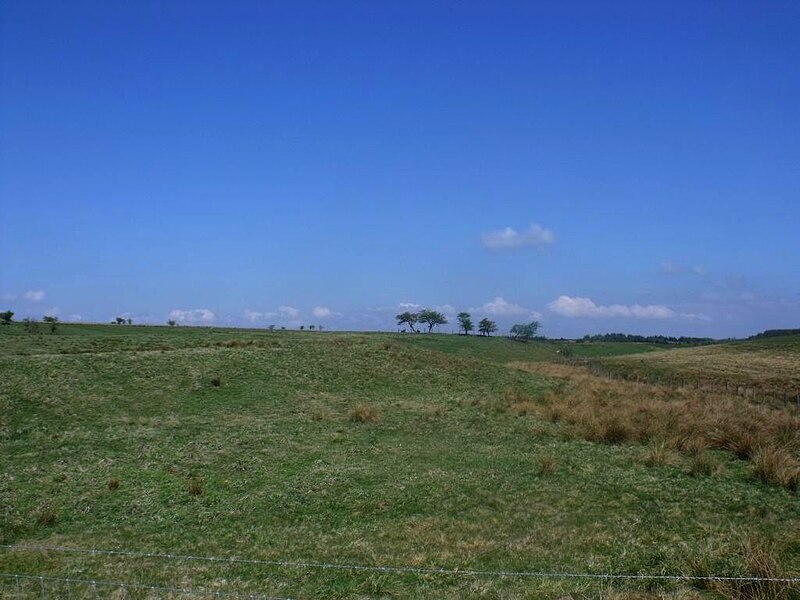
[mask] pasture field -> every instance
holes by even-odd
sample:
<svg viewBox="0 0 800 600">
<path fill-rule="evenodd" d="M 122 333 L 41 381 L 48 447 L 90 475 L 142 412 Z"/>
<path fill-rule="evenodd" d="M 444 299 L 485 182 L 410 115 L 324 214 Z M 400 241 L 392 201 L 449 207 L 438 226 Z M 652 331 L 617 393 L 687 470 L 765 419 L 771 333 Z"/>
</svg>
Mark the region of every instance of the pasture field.
<svg viewBox="0 0 800 600">
<path fill-rule="evenodd" d="M 800 576 L 800 496 L 791 479 L 798 451 L 797 414 L 748 405 L 745 400 L 674 396 L 666 389 L 601 380 L 576 367 L 549 363 L 563 345 L 555 342 L 517 343 L 502 338 L 185 328 L 62 325 L 56 334 L 31 334 L 15 325 L 0 327 L 0 544 L 87 548 L 367 566 L 582 573 Z M 217 591 L 301 598 L 502 598 L 798 598 L 797 586 L 698 581 L 577 579 L 373 571 L 87 554 L 0 548 L 0 572 L 143 583 Z M 639 344 L 573 344 L 576 355 L 603 356 L 637 351 L 636 360 L 665 354 Z M 766 436 L 781 436 L 784 480 L 766 478 L 759 454 Z M 683 427 L 683 436 L 671 435 L 671 424 L 703 414 L 712 429 L 711 411 L 727 417 L 724 436 Z M 727 442 L 748 423 L 756 435 L 741 452 Z M 0 598 L 15 598 L 12 582 L 0 579 Z M 637 399 L 646 398 L 646 421 L 637 418 Z M 32 585 L 22 597 L 42 597 Z"/>
<path fill-rule="evenodd" d="M 682 348 L 650 353 L 645 356 L 627 356 L 605 357 L 601 362 L 607 369 L 646 376 L 667 378 L 671 375 L 701 382 L 716 383 L 728 381 L 735 385 L 784 391 L 794 396 L 800 393 L 800 335 L 785 336 L 724 343 L 698 347 Z"/>
</svg>

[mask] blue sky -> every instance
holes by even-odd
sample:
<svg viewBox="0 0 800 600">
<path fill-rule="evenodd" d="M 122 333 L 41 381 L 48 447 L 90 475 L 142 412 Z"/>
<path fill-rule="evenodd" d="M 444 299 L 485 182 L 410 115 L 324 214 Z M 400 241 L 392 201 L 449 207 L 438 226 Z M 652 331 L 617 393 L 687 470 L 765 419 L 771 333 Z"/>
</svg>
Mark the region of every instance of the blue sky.
<svg viewBox="0 0 800 600">
<path fill-rule="evenodd" d="M 59 314 L 61 318 L 103 322 L 124 314 L 139 322 L 262 325 L 322 324 L 330 329 L 390 329 L 401 306 L 429 306 L 494 318 L 503 326 L 537 317 L 550 337 L 610 331 L 721 336 L 742 336 L 767 328 L 800 326 L 800 5 L 796 2 L 215 2 L 6 2 L 2 3 L 0 130 L 0 303 L 21 315 Z"/>
</svg>

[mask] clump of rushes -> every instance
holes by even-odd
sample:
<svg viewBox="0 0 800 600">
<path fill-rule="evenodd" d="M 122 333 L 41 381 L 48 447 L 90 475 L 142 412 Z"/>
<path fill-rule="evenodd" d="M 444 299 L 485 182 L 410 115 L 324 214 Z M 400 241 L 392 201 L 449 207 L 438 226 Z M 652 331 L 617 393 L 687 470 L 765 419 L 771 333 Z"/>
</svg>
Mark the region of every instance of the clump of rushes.
<svg viewBox="0 0 800 600">
<path fill-rule="evenodd" d="M 113 478 L 108 481 L 107 486 L 110 491 L 114 491 L 118 489 L 120 486 L 120 482 L 117 478 Z"/>
<path fill-rule="evenodd" d="M 695 455 L 690 466 L 690 473 L 693 477 L 710 476 L 721 470 L 721 465 L 717 459 L 713 457 L 710 453 L 703 451 Z"/>
<path fill-rule="evenodd" d="M 769 445 L 760 447 L 753 452 L 751 469 L 754 476 L 763 482 L 784 487 L 791 490 L 797 490 L 800 485 L 800 463 L 785 449 Z"/>
<path fill-rule="evenodd" d="M 651 443 L 645 452 L 642 457 L 642 461 L 645 465 L 650 467 L 663 466 L 671 464 L 673 456 L 666 442 L 662 440 L 658 440 Z"/>
<path fill-rule="evenodd" d="M 540 457 L 538 461 L 537 474 L 541 477 L 545 477 L 553 475 L 556 471 L 558 466 L 555 457 L 549 454 Z"/>
<path fill-rule="evenodd" d="M 376 422 L 380 420 L 380 415 L 376 409 L 364 404 L 357 404 L 352 410 L 350 414 L 350 421 L 360 423 Z"/>
<path fill-rule="evenodd" d="M 194 496 L 198 496 L 203 494 L 203 490 L 202 483 L 196 479 L 191 479 L 188 484 L 188 491 L 190 495 Z"/>
<path fill-rule="evenodd" d="M 34 511 L 33 516 L 37 525 L 43 527 L 51 527 L 56 524 L 58 516 L 56 510 L 51 506 L 44 506 Z"/>
</svg>

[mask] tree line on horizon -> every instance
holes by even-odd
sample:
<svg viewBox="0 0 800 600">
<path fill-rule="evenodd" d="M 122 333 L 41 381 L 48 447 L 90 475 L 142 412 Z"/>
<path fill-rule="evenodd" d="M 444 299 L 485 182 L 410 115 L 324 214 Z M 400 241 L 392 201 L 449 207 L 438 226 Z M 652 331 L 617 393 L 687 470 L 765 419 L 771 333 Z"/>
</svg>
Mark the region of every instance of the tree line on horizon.
<svg viewBox="0 0 800 600">
<path fill-rule="evenodd" d="M 706 337 L 690 337 L 684 336 L 676 337 L 672 336 L 654 335 L 645 336 L 619 333 L 608 333 L 604 334 L 586 335 L 580 341 L 595 342 L 617 342 L 640 343 L 663 344 L 675 345 L 686 344 L 696 345 L 712 343 L 716 340 Z"/>
<path fill-rule="evenodd" d="M 407 311 L 397 314 L 395 318 L 399 327 L 408 326 L 413 334 L 419 332 L 414 325 L 421 324 L 427 326 L 429 334 L 435 326 L 445 325 L 449 322 L 446 316 L 442 312 L 427 308 L 417 312 Z M 514 324 L 510 330 L 510 338 L 525 341 L 535 338 L 540 325 L 538 321 L 532 321 L 528 323 Z M 459 331 L 464 335 L 468 335 L 476 329 L 470 313 L 461 311 L 457 316 Z M 499 330 L 496 322 L 485 317 L 479 321 L 477 329 L 480 335 L 488 337 Z"/>
</svg>

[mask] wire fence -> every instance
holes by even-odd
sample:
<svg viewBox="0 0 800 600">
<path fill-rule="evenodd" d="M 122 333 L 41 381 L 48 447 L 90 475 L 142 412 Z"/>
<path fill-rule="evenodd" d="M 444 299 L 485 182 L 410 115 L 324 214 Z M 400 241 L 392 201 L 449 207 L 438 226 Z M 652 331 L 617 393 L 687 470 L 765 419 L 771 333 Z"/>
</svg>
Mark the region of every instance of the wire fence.
<svg viewBox="0 0 800 600">
<path fill-rule="evenodd" d="M 590 359 L 578 357 L 570 357 L 562 356 L 554 361 L 559 363 L 584 367 L 597 376 L 613 379 L 646 384 L 666 386 L 675 389 L 692 389 L 729 396 L 739 396 L 755 403 L 769 405 L 775 407 L 794 408 L 800 410 L 800 391 L 793 391 L 745 384 L 733 380 L 723 379 L 707 379 L 672 373 L 668 374 L 644 373 L 637 371 L 622 371 L 610 368 Z"/>
<path fill-rule="evenodd" d="M 7 545 L 0 545 L 3 550 L 22 552 L 51 552 L 113 557 L 183 561 L 195 561 L 233 565 L 240 564 L 307 570 L 327 570 L 418 575 L 423 576 L 439 575 L 444 576 L 480 578 L 509 578 L 577 580 L 630 581 L 705 583 L 716 582 L 745 583 L 800 584 L 800 577 L 772 577 L 745 575 L 712 575 L 648 573 L 590 573 L 559 571 L 535 571 L 489 570 L 461 568 L 400 566 L 396 565 L 368 565 L 339 563 L 241 558 L 120 550 L 75 548 L 62 546 Z M 46 598 L 46 583 L 52 582 L 64 585 L 68 591 L 80 583 L 84 596 L 55 596 L 69 598 L 96 598 L 98 589 L 102 587 L 128 588 L 149 593 L 153 591 L 165 591 L 191 597 L 229 597 L 266 599 L 274 597 L 234 592 L 209 591 L 152 585 L 28 575 L 4 573 L 0 577 L 8 579 L 13 577 L 17 586 L 22 582 L 28 583 L 27 592 L 38 589 L 41 593 L 39 597 Z M 87 591 L 93 595 L 86 596 Z M 18 596 L 24 598 L 31 596 Z"/>
<path fill-rule="evenodd" d="M 293 600 L 289 598 L 270 596 L 259 594 L 180 587 L 171 587 L 162 585 L 99 580 L 10 573 L 0 573 L 0 598 L 19 600 L 37 600 L 60 599 L 70 600 L 139 599 L 146 600 L 168 598 L 215 599 L 284 600 Z"/>
</svg>

